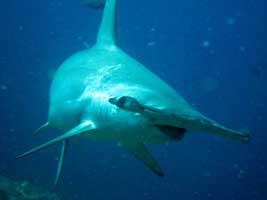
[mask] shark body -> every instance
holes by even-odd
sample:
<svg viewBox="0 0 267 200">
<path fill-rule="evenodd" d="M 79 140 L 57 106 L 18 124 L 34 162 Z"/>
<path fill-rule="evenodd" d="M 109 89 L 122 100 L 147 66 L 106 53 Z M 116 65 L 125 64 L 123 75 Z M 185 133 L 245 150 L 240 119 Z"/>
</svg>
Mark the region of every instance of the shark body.
<svg viewBox="0 0 267 200">
<path fill-rule="evenodd" d="M 205 116 L 196 110 L 181 96 L 171 87 L 161 79 L 136 60 L 127 54 L 116 45 L 114 33 L 115 25 L 116 0 L 106 0 L 102 22 L 99 31 L 96 44 L 90 49 L 78 52 L 66 60 L 58 69 L 53 80 L 50 92 L 50 104 L 48 122 L 40 128 L 37 132 L 42 131 L 49 127 L 57 128 L 65 132 L 63 134 L 41 145 L 26 152 L 18 157 L 20 158 L 60 142 L 62 146 L 55 183 L 57 183 L 61 172 L 67 145 L 70 138 L 79 135 L 91 140 L 100 141 L 116 141 L 159 176 L 163 176 L 163 171 L 157 162 L 145 147 L 145 144 L 163 144 L 172 141 L 179 141 L 187 132 L 196 131 L 205 131 L 216 134 L 243 141 L 248 141 L 249 137 L 248 133 L 236 131 L 225 127 Z"/>
</svg>

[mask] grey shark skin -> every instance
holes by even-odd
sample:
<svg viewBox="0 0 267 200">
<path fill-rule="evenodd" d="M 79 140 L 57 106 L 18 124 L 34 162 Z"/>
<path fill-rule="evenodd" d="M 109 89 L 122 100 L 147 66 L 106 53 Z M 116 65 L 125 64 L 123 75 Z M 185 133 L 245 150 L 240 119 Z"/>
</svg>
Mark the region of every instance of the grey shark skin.
<svg viewBox="0 0 267 200">
<path fill-rule="evenodd" d="M 49 127 L 56 128 L 65 132 L 63 134 L 17 157 L 20 158 L 26 156 L 57 143 L 62 143 L 62 148 L 59 161 L 57 175 L 55 183 L 56 184 L 61 172 L 65 154 L 67 141 L 72 137 L 79 135 L 94 141 L 115 141 L 141 161 L 157 175 L 163 176 L 163 171 L 151 154 L 145 149 L 145 144 L 162 144 L 183 138 L 179 136 L 186 132 L 197 131 L 204 131 L 224 136 L 242 141 L 248 141 L 250 134 L 237 131 L 227 128 L 208 118 L 196 110 L 185 101 L 175 90 L 137 61 L 116 46 L 114 37 L 116 4 L 116 0 L 107 0 L 105 5 L 103 17 L 95 46 L 90 49 L 78 52 L 66 60 L 60 67 L 56 73 L 50 91 L 50 105 L 48 122 L 38 130 L 45 130 Z M 128 97 L 135 103 L 136 107 L 120 107 L 116 105 L 116 101 L 112 100 L 122 96 Z M 174 134 L 178 137 L 169 137 Z M 164 131 L 168 132 L 172 134 L 165 134 Z"/>
</svg>

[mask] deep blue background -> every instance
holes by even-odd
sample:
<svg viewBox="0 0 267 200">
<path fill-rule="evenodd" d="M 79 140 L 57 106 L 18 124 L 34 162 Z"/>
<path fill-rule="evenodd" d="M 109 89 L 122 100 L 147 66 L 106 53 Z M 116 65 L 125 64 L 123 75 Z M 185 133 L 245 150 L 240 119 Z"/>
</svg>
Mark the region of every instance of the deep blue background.
<svg viewBox="0 0 267 200">
<path fill-rule="evenodd" d="M 267 199 L 267 134 L 266 130 L 267 94 L 267 5 L 266 0 L 222 0 L 218 1 L 210 0 L 167 0 L 119 0 L 118 13 L 118 45 L 164 79 L 176 89 L 192 104 L 202 112 L 232 128 L 250 128 L 252 133 L 252 140 L 248 145 L 203 133 L 188 134 L 181 142 L 168 145 L 148 146 L 165 171 L 166 176 L 163 180 L 155 176 L 139 162 L 112 143 L 95 143 L 88 141 L 73 141 L 70 146 L 61 180 L 58 189 L 67 199 L 102 199 L 156 200 L 165 199 L 175 199 L 258 200 Z M 0 169 L 4 169 L 10 176 L 31 181 L 49 188 L 54 178 L 59 150 L 57 145 L 23 160 L 14 160 L 14 156 L 55 136 L 55 132 L 49 132 L 37 137 L 33 135 L 34 130 L 47 119 L 48 101 L 48 93 L 53 71 L 71 54 L 94 44 L 95 38 L 101 15 L 101 11 L 94 10 L 81 6 L 77 0 L 56 0 L 42 1 L 30 0 L 24 1 L 11 0 L 1 1 L 0 12 L 1 25 L 0 40 L 0 125 Z"/>
</svg>

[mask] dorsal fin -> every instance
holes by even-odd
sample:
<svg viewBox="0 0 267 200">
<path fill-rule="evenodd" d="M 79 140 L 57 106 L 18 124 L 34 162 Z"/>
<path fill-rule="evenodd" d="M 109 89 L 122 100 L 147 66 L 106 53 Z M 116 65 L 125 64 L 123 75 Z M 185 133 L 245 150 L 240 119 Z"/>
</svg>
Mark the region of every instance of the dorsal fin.
<svg viewBox="0 0 267 200">
<path fill-rule="evenodd" d="M 103 15 L 101 24 L 99 30 L 97 38 L 97 46 L 111 46 L 115 45 L 115 30 L 116 12 L 116 8 L 117 0 L 106 0 L 106 2 Z"/>
</svg>

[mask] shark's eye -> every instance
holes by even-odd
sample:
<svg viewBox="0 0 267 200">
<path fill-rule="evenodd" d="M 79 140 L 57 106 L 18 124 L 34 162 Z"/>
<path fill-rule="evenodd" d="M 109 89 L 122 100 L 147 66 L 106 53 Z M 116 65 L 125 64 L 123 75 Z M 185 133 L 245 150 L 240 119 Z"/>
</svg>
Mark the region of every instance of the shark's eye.
<svg viewBox="0 0 267 200">
<path fill-rule="evenodd" d="M 130 97 L 124 96 L 118 98 L 117 97 L 111 98 L 109 100 L 110 103 L 115 105 L 121 108 L 127 109 L 129 106 L 127 106 L 131 100 L 127 99 Z"/>
<path fill-rule="evenodd" d="M 110 103 L 115 105 L 126 110 L 134 112 L 142 112 L 144 111 L 144 107 L 134 98 L 129 96 L 121 96 L 123 97 L 115 98 L 117 97 L 113 98 L 110 98 L 109 101 Z"/>
<path fill-rule="evenodd" d="M 122 108 L 135 112 L 141 112 L 145 109 L 144 108 L 135 98 L 127 96 L 123 96 L 125 97 L 121 97 Z"/>
</svg>

